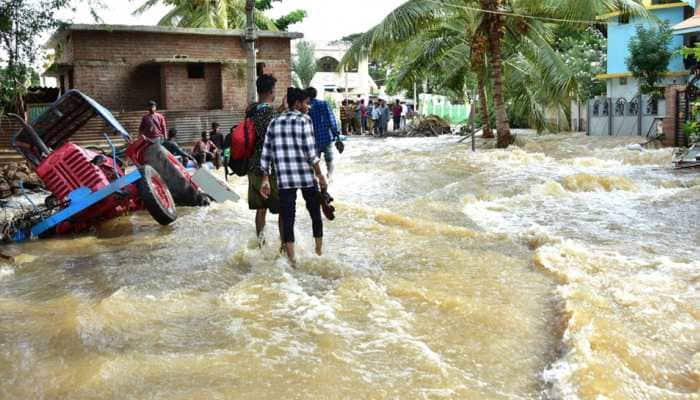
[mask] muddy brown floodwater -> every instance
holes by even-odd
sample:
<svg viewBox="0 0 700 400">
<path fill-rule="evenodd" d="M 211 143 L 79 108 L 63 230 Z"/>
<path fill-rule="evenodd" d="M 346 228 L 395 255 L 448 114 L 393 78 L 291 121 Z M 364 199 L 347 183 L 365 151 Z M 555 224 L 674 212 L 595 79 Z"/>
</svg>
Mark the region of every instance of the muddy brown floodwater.
<svg viewBox="0 0 700 400">
<path fill-rule="evenodd" d="M 418 139 L 350 140 L 331 189 L 338 202 L 338 220 L 326 225 L 327 257 L 312 257 L 309 220 L 300 206 L 298 233 L 302 250 L 297 271 L 275 253 L 279 245 L 274 239 L 262 250 L 256 249 L 252 216 L 245 203 L 217 205 L 204 209 L 182 209 L 176 225 L 161 228 L 142 212 L 108 223 L 91 234 L 13 246 L 18 258 L 0 266 L 0 399 L 690 399 L 700 399 L 700 264 L 699 259 L 700 173 L 670 171 L 671 150 L 638 152 L 625 148 L 629 140 L 560 135 L 527 138 L 507 151 L 487 150 L 472 154 L 453 138 Z M 238 179 L 233 186 L 245 193 L 246 182 Z"/>
</svg>

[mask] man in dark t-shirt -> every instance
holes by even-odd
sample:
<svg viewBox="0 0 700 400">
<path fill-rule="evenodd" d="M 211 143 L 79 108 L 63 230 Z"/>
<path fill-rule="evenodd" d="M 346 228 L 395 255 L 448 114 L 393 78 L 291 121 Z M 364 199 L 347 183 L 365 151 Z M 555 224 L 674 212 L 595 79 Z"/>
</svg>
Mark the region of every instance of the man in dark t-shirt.
<svg viewBox="0 0 700 400">
<path fill-rule="evenodd" d="M 176 137 L 178 132 L 176 128 L 171 128 L 168 132 L 168 138 L 162 143 L 163 147 L 167 149 L 171 153 L 175 156 L 178 157 L 181 163 L 186 164 L 187 160 L 193 160 L 193 157 L 188 154 L 180 148 L 176 141 Z"/>
<path fill-rule="evenodd" d="M 225 136 L 224 134 L 220 132 L 220 124 L 217 122 L 213 122 L 211 125 L 210 138 L 212 142 L 216 145 L 218 149 L 222 149 L 224 148 L 224 144 Z"/>
<path fill-rule="evenodd" d="M 265 198 L 260 194 L 263 178 L 263 172 L 260 167 L 260 161 L 268 126 L 275 116 L 275 111 L 272 105 L 275 99 L 275 87 L 277 80 L 271 75 L 261 75 L 256 81 L 259 102 L 250 105 L 246 114 L 254 121 L 256 137 L 254 153 L 250 160 L 248 200 L 249 208 L 256 211 L 256 234 L 263 244 L 262 235 L 266 222 L 267 210 L 274 214 L 279 214 L 279 193 L 276 179 L 270 179 L 271 193 L 269 197 Z M 278 222 L 280 235 L 282 235 L 281 218 Z"/>
</svg>

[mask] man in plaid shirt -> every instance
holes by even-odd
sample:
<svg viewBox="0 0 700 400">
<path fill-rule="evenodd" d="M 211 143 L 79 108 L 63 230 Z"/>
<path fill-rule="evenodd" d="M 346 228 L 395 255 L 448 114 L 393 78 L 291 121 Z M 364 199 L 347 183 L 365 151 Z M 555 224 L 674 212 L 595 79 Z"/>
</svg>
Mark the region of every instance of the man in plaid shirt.
<svg viewBox="0 0 700 400">
<path fill-rule="evenodd" d="M 327 102 L 316 98 L 318 93 L 315 88 L 311 87 L 307 89 L 307 94 L 311 100 L 309 114 L 313 123 L 317 154 L 323 154 L 327 169 L 328 179 L 330 180 L 334 169 L 333 164 L 334 155 L 333 142 L 337 139 L 339 135 L 337 123 L 334 113 Z"/>
<path fill-rule="evenodd" d="M 290 110 L 274 119 L 269 126 L 264 143 L 260 165 L 264 175 L 260 193 L 265 198 L 270 197 L 271 189 L 269 181 L 272 165 L 274 164 L 279 188 L 280 206 L 280 215 L 283 227 L 282 240 L 289 259 L 293 264 L 295 260 L 294 241 L 294 229 L 297 189 L 301 189 L 311 219 L 317 254 L 322 255 L 323 225 L 321 215 L 320 195 L 316 177 L 322 191 L 327 188 L 327 181 L 321 170 L 315 144 L 313 124 L 309 116 L 304 113 L 308 110 L 308 95 L 300 89 L 290 87 L 287 92 L 287 100 Z"/>
</svg>

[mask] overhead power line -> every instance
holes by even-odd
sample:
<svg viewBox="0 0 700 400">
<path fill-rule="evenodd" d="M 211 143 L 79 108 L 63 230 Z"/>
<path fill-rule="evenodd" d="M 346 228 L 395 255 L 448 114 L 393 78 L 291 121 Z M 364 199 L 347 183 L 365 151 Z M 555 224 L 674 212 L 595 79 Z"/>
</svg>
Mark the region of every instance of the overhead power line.
<svg viewBox="0 0 700 400">
<path fill-rule="evenodd" d="M 492 10 L 488 10 L 476 7 L 465 6 L 450 4 L 437 0 L 431 0 L 430 2 L 444 6 L 478 12 L 490 14 L 518 17 L 528 19 L 538 20 L 563 23 L 582 24 L 588 25 L 601 24 L 612 25 L 618 22 L 614 22 L 595 20 L 579 20 L 575 19 L 573 20 L 569 19 L 549 17 L 529 15 L 505 11 Z"/>
</svg>

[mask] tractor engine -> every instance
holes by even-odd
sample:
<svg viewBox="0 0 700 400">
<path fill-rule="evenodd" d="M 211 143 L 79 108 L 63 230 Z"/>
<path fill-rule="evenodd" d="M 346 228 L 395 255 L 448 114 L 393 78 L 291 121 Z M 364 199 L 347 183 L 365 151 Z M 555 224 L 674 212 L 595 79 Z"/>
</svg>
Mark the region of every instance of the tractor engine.
<svg viewBox="0 0 700 400">
<path fill-rule="evenodd" d="M 83 148 L 75 144 L 67 142 L 49 155 L 36 169 L 38 175 L 59 203 L 66 201 L 69 193 L 80 187 L 85 187 L 94 192 L 107 186 L 116 178 L 115 167 L 119 174 L 123 174 L 119 166 L 115 166 L 112 158 L 103 155 Z M 83 212 L 77 220 L 85 221 L 89 226 L 95 218 L 104 219 L 110 219 L 124 214 L 130 209 L 136 208 L 135 204 L 130 204 L 129 197 L 116 194 Z M 126 192 L 135 192 L 135 188 L 127 187 Z M 82 228 L 75 226 L 74 231 Z"/>
</svg>

